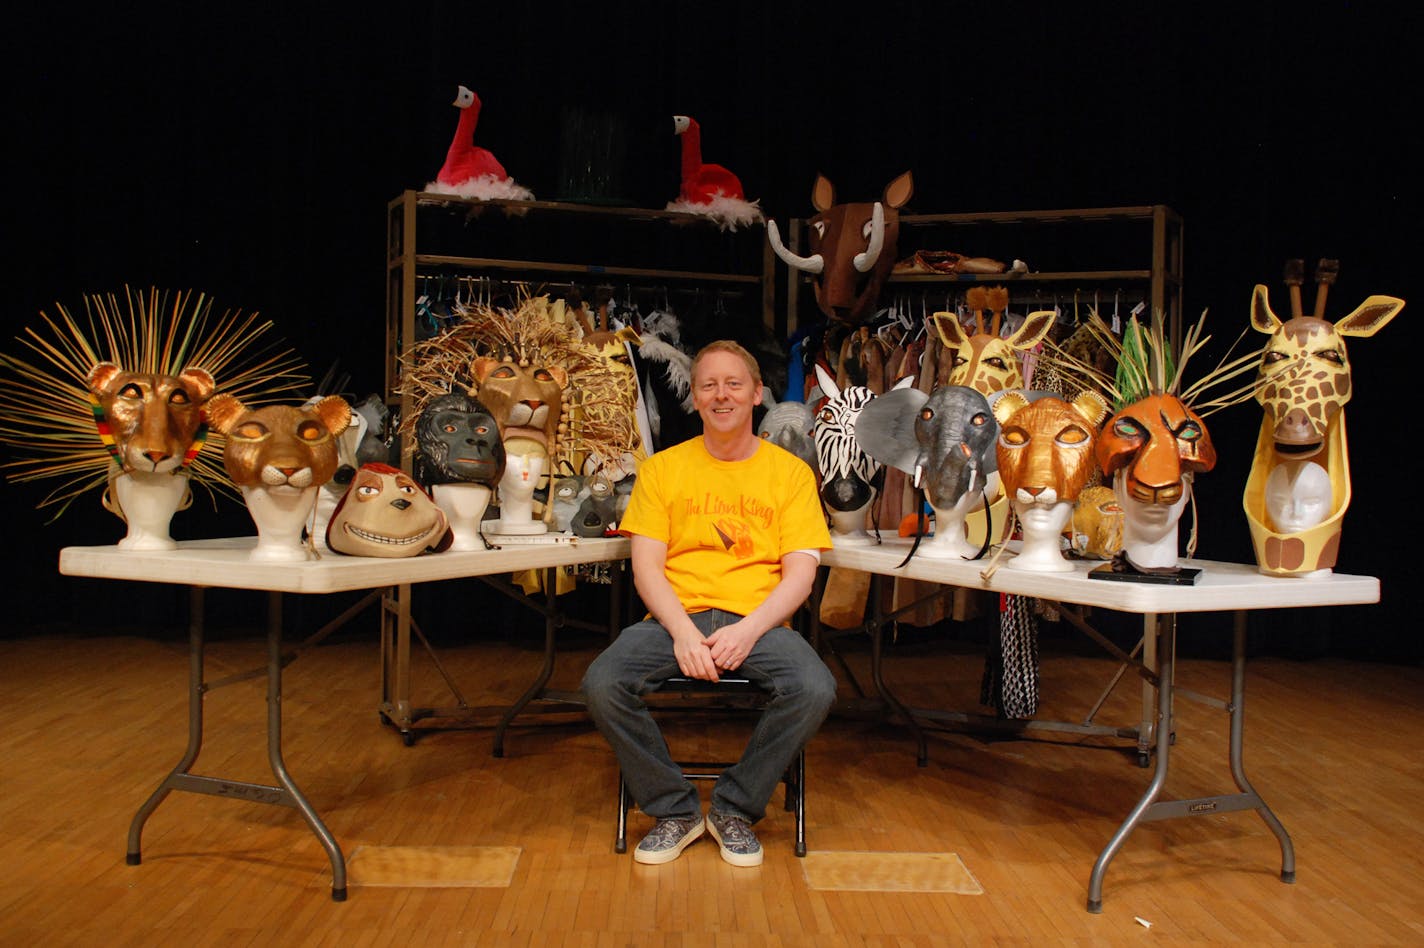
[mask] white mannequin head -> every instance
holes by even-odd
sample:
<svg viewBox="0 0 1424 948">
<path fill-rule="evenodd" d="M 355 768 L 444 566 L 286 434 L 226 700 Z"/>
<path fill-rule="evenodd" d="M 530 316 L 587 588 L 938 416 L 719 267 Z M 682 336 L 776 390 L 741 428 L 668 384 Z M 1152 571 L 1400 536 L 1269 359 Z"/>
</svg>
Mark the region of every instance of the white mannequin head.
<svg viewBox="0 0 1424 948">
<path fill-rule="evenodd" d="M 469 482 L 451 482 L 433 485 L 431 489 L 433 500 L 448 517 L 452 538 L 450 549 L 454 551 L 468 551 L 485 549 L 484 541 L 479 536 L 484 515 L 493 490 L 484 484 Z"/>
<path fill-rule="evenodd" d="M 192 502 L 188 476 L 183 474 L 130 471 L 112 477 L 110 483 L 111 496 L 106 493 L 105 504 L 115 501 L 127 525 L 127 535 L 117 543 L 119 549 L 142 551 L 166 551 L 176 549 L 177 544 L 170 535 L 170 523 L 175 513 Z"/>
<path fill-rule="evenodd" d="M 1267 478 L 1265 491 L 1266 509 L 1271 524 L 1278 533 L 1285 534 L 1299 533 L 1323 522 L 1329 515 L 1332 503 L 1332 487 L 1329 474 L 1323 466 L 1312 461 L 1294 461 L 1277 464 Z"/>
<path fill-rule="evenodd" d="M 850 510 L 842 510 L 826 507 L 830 520 L 830 531 L 833 541 L 841 545 L 870 545 L 877 541 L 868 531 L 866 525 L 867 517 L 871 503 L 868 501 L 861 506 Z"/>
<path fill-rule="evenodd" d="M 1161 569 L 1178 566 L 1178 523 L 1191 495 L 1193 474 L 1186 472 L 1182 474 L 1182 493 L 1173 503 L 1146 503 L 1133 498 L 1127 484 L 1128 472 L 1126 468 L 1117 470 L 1113 481 L 1115 497 L 1123 512 L 1123 550 L 1130 564 L 1139 568 Z"/>
<path fill-rule="evenodd" d="M 539 484 L 548 460 L 547 451 L 539 442 L 526 438 L 512 438 L 505 441 L 505 467 L 499 483 L 499 503 L 500 517 L 494 532 L 509 534 L 528 534 L 545 532 L 547 528 L 543 522 L 534 519 L 532 509 L 533 494 Z"/>
<path fill-rule="evenodd" d="M 1019 553 L 1005 565 L 1017 569 L 1062 572 L 1070 571 L 1075 567 L 1063 556 L 1062 535 L 1073 513 L 1074 504 L 1069 501 L 1045 501 L 1024 498 L 1022 489 L 1012 502 L 1021 527 L 1022 541 Z"/>
<path fill-rule="evenodd" d="M 998 473 L 990 473 L 986 493 L 965 492 L 951 508 L 934 507 L 935 521 L 934 535 L 922 543 L 917 555 L 944 558 L 956 558 L 971 559 L 978 555 L 981 546 L 970 541 L 966 535 L 965 522 L 969 513 L 983 504 L 985 496 L 994 496 L 999 490 Z"/>
</svg>

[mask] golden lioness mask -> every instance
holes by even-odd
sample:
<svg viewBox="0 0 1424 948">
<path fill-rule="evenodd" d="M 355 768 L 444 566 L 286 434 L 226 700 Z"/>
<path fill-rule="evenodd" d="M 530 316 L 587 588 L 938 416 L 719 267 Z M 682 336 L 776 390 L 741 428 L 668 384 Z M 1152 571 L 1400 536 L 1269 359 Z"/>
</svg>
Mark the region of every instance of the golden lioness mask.
<svg viewBox="0 0 1424 948">
<path fill-rule="evenodd" d="M 100 361 L 86 375 L 100 430 L 117 463 L 126 471 L 165 473 L 176 471 L 190 460 L 196 444 L 200 448 L 203 426 L 203 406 L 215 389 L 215 380 L 209 372 L 192 366 L 175 375 L 128 372 L 113 362 Z"/>
<path fill-rule="evenodd" d="M 234 396 L 224 393 L 212 397 L 207 404 L 209 423 L 227 438 L 224 454 L 224 465 L 233 482 L 241 488 L 290 487 L 300 489 L 322 485 L 331 479 L 338 465 L 336 433 L 343 432 L 350 423 L 351 411 L 349 404 L 339 396 L 328 396 L 309 406 L 270 405 L 251 410 Z"/>
</svg>

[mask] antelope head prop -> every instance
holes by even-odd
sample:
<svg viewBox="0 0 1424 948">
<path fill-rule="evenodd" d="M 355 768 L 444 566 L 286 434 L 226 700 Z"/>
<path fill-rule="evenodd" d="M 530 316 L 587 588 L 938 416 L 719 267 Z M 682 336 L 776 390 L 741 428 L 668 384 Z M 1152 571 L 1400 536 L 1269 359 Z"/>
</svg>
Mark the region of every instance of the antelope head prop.
<svg viewBox="0 0 1424 948">
<path fill-rule="evenodd" d="M 783 245 L 775 220 L 767 220 L 768 239 L 774 251 L 789 267 L 815 275 L 815 297 L 820 310 L 831 320 L 854 325 L 862 324 L 872 312 L 882 285 L 894 265 L 898 238 L 898 213 L 913 194 L 912 174 L 908 171 L 887 184 L 880 202 L 836 204 L 834 185 L 823 175 L 818 175 L 812 191 L 812 204 L 818 213 L 809 220 L 808 256 L 799 256 Z"/>
<path fill-rule="evenodd" d="M 1332 323 L 1324 318 L 1327 293 L 1338 273 L 1338 261 L 1321 260 L 1316 271 L 1317 292 L 1313 314 L 1304 316 L 1300 289 L 1304 279 L 1303 260 L 1288 262 L 1285 277 L 1291 303 L 1291 319 L 1282 321 L 1270 308 L 1266 286 L 1254 287 L 1250 315 L 1251 327 L 1270 336 L 1258 370 L 1256 398 L 1265 412 L 1243 501 L 1260 570 L 1271 575 L 1308 575 L 1332 569 L 1337 559 L 1341 522 L 1351 494 L 1343 409 L 1352 394 L 1352 377 L 1345 344 L 1345 336 L 1371 337 L 1404 307 L 1403 299 L 1372 294 L 1352 312 Z M 1319 514 L 1300 517 L 1298 509 L 1318 506 Z"/>
</svg>

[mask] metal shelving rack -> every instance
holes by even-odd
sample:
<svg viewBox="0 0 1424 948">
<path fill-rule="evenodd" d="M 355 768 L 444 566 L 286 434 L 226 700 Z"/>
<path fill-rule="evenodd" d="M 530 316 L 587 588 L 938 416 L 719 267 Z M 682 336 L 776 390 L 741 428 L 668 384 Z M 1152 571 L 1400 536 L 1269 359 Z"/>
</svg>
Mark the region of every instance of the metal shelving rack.
<svg viewBox="0 0 1424 948">
<path fill-rule="evenodd" d="M 949 249 L 1001 259 L 1024 258 L 1031 266 L 1043 265 L 1048 268 L 1021 273 L 977 274 L 891 274 L 886 288 L 911 285 L 994 283 L 1008 286 L 1012 298 L 1026 286 L 1042 290 L 1105 289 L 1125 285 L 1145 285 L 1150 311 L 1163 313 L 1173 340 L 1181 339 L 1183 276 L 1183 219 L 1165 204 L 1049 210 L 928 214 L 901 213 L 898 259 L 904 259 L 919 249 Z M 787 291 L 788 323 L 794 327 L 805 274 L 794 273 Z M 805 218 L 790 221 L 791 246 L 804 253 Z M 926 241 L 951 238 L 953 246 L 935 246 Z M 1108 263 L 1110 254 L 1121 255 Z"/>
</svg>

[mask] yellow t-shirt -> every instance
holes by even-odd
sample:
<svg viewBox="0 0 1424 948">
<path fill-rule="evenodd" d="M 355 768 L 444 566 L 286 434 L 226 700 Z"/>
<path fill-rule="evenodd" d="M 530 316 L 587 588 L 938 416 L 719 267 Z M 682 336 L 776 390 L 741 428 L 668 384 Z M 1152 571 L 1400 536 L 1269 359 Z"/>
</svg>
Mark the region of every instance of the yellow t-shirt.
<svg viewBox="0 0 1424 948">
<path fill-rule="evenodd" d="M 666 575 L 687 612 L 718 608 L 744 616 L 765 600 L 781 579 L 781 556 L 798 550 L 830 548 L 831 542 L 811 467 L 791 453 L 764 440 L 750 459 L 728 463 L 712 457 L 699 436 L 655 453 L 640 464 L 629 505 L 619 526 L 619 533 L 641 535 L 668 544 Z"/>
</svg>

